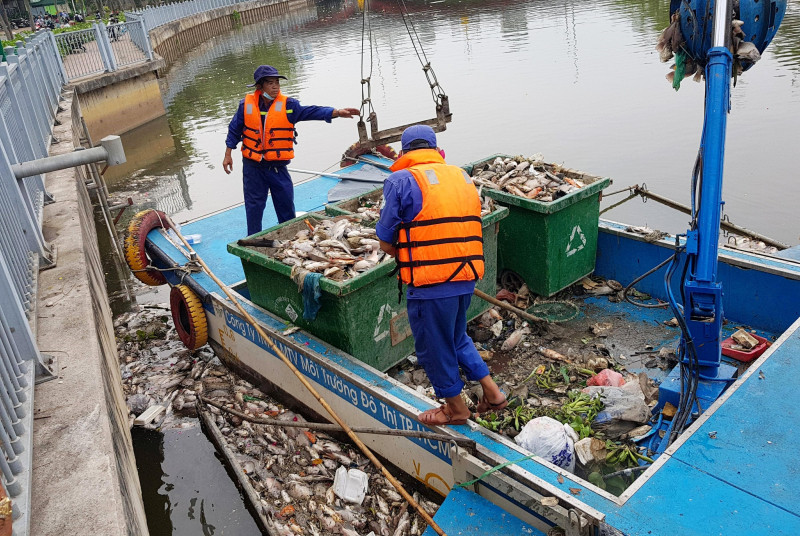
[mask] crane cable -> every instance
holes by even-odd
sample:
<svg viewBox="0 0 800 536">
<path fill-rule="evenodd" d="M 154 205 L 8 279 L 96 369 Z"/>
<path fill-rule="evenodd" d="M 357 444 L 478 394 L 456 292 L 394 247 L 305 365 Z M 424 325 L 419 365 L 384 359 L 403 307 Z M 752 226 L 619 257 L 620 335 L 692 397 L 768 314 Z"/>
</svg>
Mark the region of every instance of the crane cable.
<svg viewBox="0 0 800 536">
<path fill-rule="evenodd" d="M 363 0 L 362 22 L 361 59 L 361 71 L 362 101 L 360 109 L 360 120 L 364 120 L 365 115 L 369 118 L 374 117 L 375 112 L 371 96 L 371 78 L 373 71 L 373 39 L 369 11 L 369 0 Z M 441 105 L 446 95 L 438 80 L 431 64 L 426 54 L 413 22 L 409 16 L 404 0 L 400 0 L 402 18 L 416 55 L 421 65 L 430 89 L 434 103 L 437 107 Z M 369 46 L 368 66 L 365 66 L 365 43 Z"/>
<path fill-rule="evenodd" d="M 372 102 L 371 95 L 371 87 L 370 82 L 372 74 L 373 60 L 373 49 L 372 32 L 369 17 L 369 0 L 364 0 L 362 15 L 361 63 L 361 71 L 362 101 L 360 109 L 360 118 L 363 122 L 365 114 L 369 117 L 373 116 L 375 113 Z M 368 73 L 365 74 L 365 53 L 364 49 L 365 41 L 369 46 L 369 58 Z"/>
<path fill-rule="evenodd" d="M 416 54 L 428 82 L 434 102 L 437 106 L 441 104 L 442 97 L 446 96 L 444 90 L 439 83 L 434 71 L 428 59 L 415 28 L 406 8 L 404 0 L 399 0 L 402 7 L 401 11 L 401 15 L 408 34 L 410 38 Z"/>
</svg>

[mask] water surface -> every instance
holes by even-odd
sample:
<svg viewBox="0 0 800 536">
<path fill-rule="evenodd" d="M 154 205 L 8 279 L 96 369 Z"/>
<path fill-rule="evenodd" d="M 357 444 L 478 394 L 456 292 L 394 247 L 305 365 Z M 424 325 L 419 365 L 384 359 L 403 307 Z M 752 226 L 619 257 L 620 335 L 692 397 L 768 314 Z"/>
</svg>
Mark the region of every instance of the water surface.
<svg viewBox="0 0 800 536">
<path fill-rule="evenodd" d="M 451 163 L 464 164 L 495 153 L 524 154 L 543 153 L 548 160 L 614 179 L 612 190 L 643 182 L 654 191 L 688 204 L 690 174 L 697 152 L 702 124 L 704 86 L 687 79 L 677 93 L 664 78 L 670 66 L 660 62 L 654 48 L 659 32 L 667 23 L 667 1 L 600 0 L 591 2 L 566 0 L 490 1 L 447 0 L 434 2 L 405 2 L 424 50 L 450 100 L 454 120 L 438 138 Z M 241 164 L 237 153 L 234 173 L 228 177 L 221 168 L 227 125 L 258 63 L 271 63 L 288 76 L 282 91 L 306 104 L 358 107 L 361 103 L 362 17 L 355 2 L 328 1 L 270 22 L 246 27 L 207 42 L 172 67 L 162 82 L 168 114 L 160 135 L 138 135 L 126 140 L 126 152 L 141 144 L 157 144 L 147 159 L 131 161 L 131 167 L 111 179 L 113 188 L 129 189 L 132 168 L 136 170 L 133 188 L 151 193 L 150 201 L 184 220 L 241 202 Z M 794 245 L 800 241 L 796 203 L 800 189 L 794 156 L 800 121 L 800 3 L 791 0 L 783 25 L 761 62 L 741 77 L 732 92 L 732 111 L 729 117 L 724 186 L 725 211 L 734 222 Z M 395 1 L 372 1 L 373 59 L 371 94 L 381 129 L 434 116 L 430 92 Z M 337 119 L 330 123 L 302 123 L 294 165 L 299 168 L 323 170 L 337 166 L 341 153 L 357 139 L 355 120 Z M 687 217 L 664 207 L 635 200 L 604 214 L 606 218 L 679 232 L 685 231 Z"/>
</svg>

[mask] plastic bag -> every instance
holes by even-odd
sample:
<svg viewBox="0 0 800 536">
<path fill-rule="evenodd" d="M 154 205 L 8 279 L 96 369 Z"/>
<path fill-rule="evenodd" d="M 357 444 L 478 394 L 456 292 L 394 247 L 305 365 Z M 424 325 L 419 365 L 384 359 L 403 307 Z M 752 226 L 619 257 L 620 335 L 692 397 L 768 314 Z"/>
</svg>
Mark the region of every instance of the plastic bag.
<svg viewBox="0 0 800 536">
<path fill-rule="evenodd" d="M 579 438 L 573 429 L 568 425 L 563 424 L 550 417 L 538 417 L 528 422 L 514 439 L 516 443 L 536 455 L 570 472 L 574 471 L 575 463 L 574 444 Z"/>
<path fill-rule="evenodd" d="M 627 421 L 632 423 L 643 424 L 647 423 L 651 416 L 651 412 L 645 401 L 644 395 L 638 383 L 631 382 L 620 387 L 606 386 L 595 386 L 583 388 L 583 392 L 589 394 L 593 398 L 599 395 L 604 404 L 604 408 L 594 420 L 594 424 L 602 425 L 615 421 Z"/>
<path fill-rule="evenodd" d="M 609 386 L 620 387 L 625 384 L 623 376 L 619 373 L 610 369 L 604 369 L 587 380 L 587 386 Z"/>
</svg>

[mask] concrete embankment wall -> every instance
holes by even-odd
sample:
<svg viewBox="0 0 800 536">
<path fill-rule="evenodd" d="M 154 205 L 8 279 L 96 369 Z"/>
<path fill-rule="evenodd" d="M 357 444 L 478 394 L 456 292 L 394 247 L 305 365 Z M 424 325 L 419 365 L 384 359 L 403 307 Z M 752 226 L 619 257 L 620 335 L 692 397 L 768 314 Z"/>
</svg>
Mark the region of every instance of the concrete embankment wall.
<svg viewBox="0 0 800 536">
<path fill-rule="evenodd" d="M 293 10 L 313 5 L 313 0 L 286 0 L 267 4 L 262 1 L 243 2 L 234 6 L 228 6 L 193 15 L 156 28 L 150 31 L 150 40 L 154 51 L 170 65 L 186 52 L 216 36 L 234 29 L 238 26 L 262 22 L 276 16 L 288 13 Z"/>
<path fill-rule="evenodd" d="M 39 273 L 37 340 L 41 352 L 56 356 L 59 378 L 36 386 L 35 402 L 34 457 L 31 535 L 101 534 L 105 536 L 144 535 L 148 533 L 121 382 L 116 344 L 95 227 L 92 205 L 84 178 L 75 168 L 47 174 L 46 184 L 56 201 L 44 207 L 44 235 L 57 252 L 57 266 Z M 70 152 L 80 143 L 73 135 L 81 131 L 79 105 L 68 90 L 64 104 L 67 109 L 56 117 L 62 123 L 54 128 L 54 136 L 59 142 L 51 147 L 51 155 Z"/>
</svg>

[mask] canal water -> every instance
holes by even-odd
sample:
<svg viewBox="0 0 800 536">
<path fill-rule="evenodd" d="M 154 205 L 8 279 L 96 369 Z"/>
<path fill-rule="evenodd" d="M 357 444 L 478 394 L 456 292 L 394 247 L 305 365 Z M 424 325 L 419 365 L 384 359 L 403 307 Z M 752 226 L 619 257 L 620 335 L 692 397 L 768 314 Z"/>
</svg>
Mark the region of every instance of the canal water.
<svg viewBox="0 0 800 536">
<path fill-rule="evenodd" d="M 671 64 L 660 63 L 655 47 L 659 33 L 668 23 L 668 0 L 405 0 L 415 31 L 442 87 L 449 97 L 454 120 L 438 138 L 450 163 L 463 164 L 497 153 L 530 155 L 542 152 L 546 160 L 614 179 L 611 191 L 636 184 L 689 205 L 690 179 L 702 130 L 704 86 L 687 79 L 676 93 L 665 78 Z M 235 156 L 233 173 L 226 176 L 221 167 L 228 124 L 258 64 L 269 63 L 289 78 L 281 84 L 283 92 L 308 104 L 358 108 L 362 100 L 362 17 L 356 1 L 330 0 L 277 19 L 239 29 L 204 43 L 172 66 L 161 81 L 167 116 L 122 137 L 129 163 L 106 171 L 111 194 L 133 197 L 135 208 L 159 208 L 182 222 L 241 202 L 241 160 Z M 800 120 L 800 2 L 789 0 L 788 12 L 776 38 L 760 62 L 738 79 L 732 95 L 727 138 L 724 186 L 725 214 L 735 223 L 792 245 L 800 242 L 800 217 L 796 205 L 800 195 L 796 158 Z M 370 94 L 382 129 L 434 117 L 431 94 L 396 0 L 371 0 L 372 57 Z M 190 510 L 167 506 L 193 503 L 192 512 L 204 511 L 203 531 L 216 535 L 229 519 L 207 505 L 222 504 L 246 516 L 245 508 L 225 503 L 236 492 L 202 484 L 168 485 L 175 474 L 190 475 L 198 466 L 197 458 L 179 455 L 186 444 L 170 436 L 157 447 L 163 452 L 161 485 L 147 485 L 167 521 L 150 527 L 152 535 L 201 532 L 180 530 Z M 357 139 L 355 119 L 336 119 L 331 123 L 301 123 L 294 167 L 322 171 L 339 167 L 340 154 Z M 686 231 L 688 217 L 660 205 L 635 199 L 603 213 L 604 218 L 674 232 Z M 156 290 L 139 301 L 167 301 Z M 232 523 L 224 534 L 252 534 Z M 603 201 L 603 209 L 622 199 L 616 196 Z M 137 451 L 155 448 L 144 444 L 137 436 Z M 119 281 L 109 281 L 111 291 L 119 287 Z"/>
</svg>

